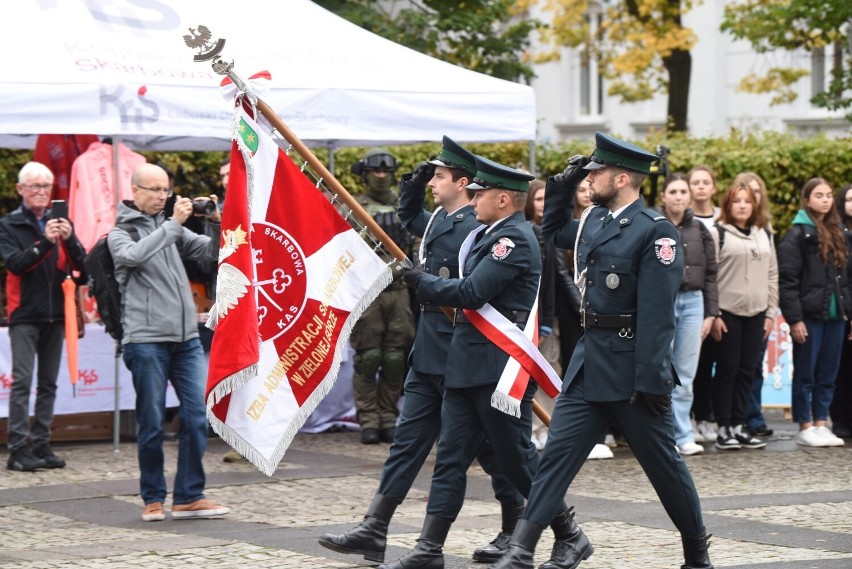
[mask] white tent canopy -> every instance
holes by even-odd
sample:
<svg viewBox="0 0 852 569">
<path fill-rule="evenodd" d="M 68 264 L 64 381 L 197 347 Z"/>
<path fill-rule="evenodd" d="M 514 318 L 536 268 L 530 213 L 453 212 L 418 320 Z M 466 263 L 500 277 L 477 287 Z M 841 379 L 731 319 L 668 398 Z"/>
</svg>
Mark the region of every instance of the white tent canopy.
<svg viewBox="0 0 852 569">
<path fill-rule="evenodd" d="M 222 55 L 235 61 L 235 71 L 244 78 L 264 69 L 272 73 L 271 90 L 265 100 L 300 138 L 309 144 L 364 145 L 438 141 L 445 134 L 464 143 L 535 140 L 535 102 L 532 88 L 480 74 L 428 57 L 359 28 L 307 0 L 291 0 L 279 3 L 242 3 L 223 0 L 184 0 L 167 3 L 161 0 L 29 0 L 4 6 L 0 26 L 4 73 L 0 81 L 0 147 L 33 147 L 37 133 L 84 133 L 118 137 L 138 149 L 185 150 L 223 150 L 229 148 L 231 112 L 218 87 L 222 77 L 213 72 L 209 62 L 193 63 L 194 52 L 182 39 L 200 24 L 209 28 L 214 37 L 228 40 Z"/>
</svg>

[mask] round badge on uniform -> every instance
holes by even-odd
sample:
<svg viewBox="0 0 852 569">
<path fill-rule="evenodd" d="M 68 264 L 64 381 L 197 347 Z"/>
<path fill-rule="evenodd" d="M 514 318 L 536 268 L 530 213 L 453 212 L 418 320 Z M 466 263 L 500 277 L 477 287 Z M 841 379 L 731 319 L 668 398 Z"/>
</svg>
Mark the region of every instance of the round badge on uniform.
<svg viewBox="0 0 852 569">
<path fill-rule="evenodd" d="M 441 277 L 447 278 L 450 277 L 450 271 L 448 267 L 444 266 L 443 266 L 439 268 L 438 275 Z"/>
<path fill-rule="evenodd" d="M 674 239 L 668 238 L 662 238 L 655 241 L 655 254 L 660 263 L 667 266 L 671 264 L 676 259 L 676 250 L 675 252 L 676 243 Z"/>
<path fill-rule="evenodd" d="M 606 277 L 605 281 L 608 288 L 611 289 L 616 289 L 620 283 L 620 279 L 618 275 L 614 273 L 609 273 Z"/>
</svg>

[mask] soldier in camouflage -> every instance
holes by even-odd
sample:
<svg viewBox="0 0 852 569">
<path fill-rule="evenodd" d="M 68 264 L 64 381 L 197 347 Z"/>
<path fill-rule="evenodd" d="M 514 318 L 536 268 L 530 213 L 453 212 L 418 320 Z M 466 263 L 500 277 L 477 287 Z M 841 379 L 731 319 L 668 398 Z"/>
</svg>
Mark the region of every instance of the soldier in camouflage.
<svg viewBox="0 0 852 569">
<path fill-rule="evenodd" d="M 363 314 L 353 329 L 350 341 L 355 350 L 353 388 L 357 415 L 361 428 L 361 441 L 365 444 L 375 444 L 381 441 L 389 443 L 393 440 L 398 412 L 397 405 L 406 372 L 406 355 L 413 341 L 415 328 L 408 288 L 399 274 L 376 299 Z M 400 196 L 393 190 L 397 165 L 396 158 L 383 148 L 373 148 L 351 167 L 352 172 L 359 175 L 366 188 L 356 199 L 403 251 L 411 251 L 411 237 L 401 224 L 396 213 Z"/>
</svg>

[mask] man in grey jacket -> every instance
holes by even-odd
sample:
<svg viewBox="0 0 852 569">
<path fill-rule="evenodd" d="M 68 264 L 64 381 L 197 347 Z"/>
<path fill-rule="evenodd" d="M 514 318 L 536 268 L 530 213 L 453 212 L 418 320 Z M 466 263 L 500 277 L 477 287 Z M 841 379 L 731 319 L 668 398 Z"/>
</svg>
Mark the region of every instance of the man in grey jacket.
<svg viewBox="0 0 852 569">
<path fill-rule="evenodd" d="M 188 279 L 181 259 L 215 259 L 218 255 L 218 240 L 191 232 L 182 225 L 193 213 L 192 200 L 182 197 L 176 199 L 172 218 L 165 219 L 163 210 L 171 193 L 167 173 L 157 165 L 142 164 L 134 172 L 131 179 L 133 200 L 119 204 L 116 227 L 109 234 L 108 243 L 116 268 L 116 276 L 122 292 L 123 359 L 131 373 L 136 394 L 137 444 L 140 469 L 140 492 L 145 504 L 142 515 L 144 522 L 165 520 L 164 504 L 167 491 L 164 473 L 163 426 L 167 382 L 171 382 L 179 399 L 180 430 L 177 473 L 175 477 L 171 513 L 173 518 L 203 518 L 225 515 L 231 510 L 204 497 L 205 477 L 202 461 L 209 435 L 204 401 L 206 361 L 198 336 L 195 308 Z M 221 215 L 217 209 L 209 218 L 218 233 Z"/>
</svg>

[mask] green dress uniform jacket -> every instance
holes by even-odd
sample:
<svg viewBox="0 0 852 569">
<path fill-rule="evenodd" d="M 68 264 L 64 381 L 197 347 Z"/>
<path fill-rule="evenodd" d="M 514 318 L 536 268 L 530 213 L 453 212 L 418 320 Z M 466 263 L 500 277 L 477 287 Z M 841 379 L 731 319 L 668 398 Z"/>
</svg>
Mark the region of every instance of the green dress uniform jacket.
<svg viewBox="0 0 852 569">
<path fill-rule="evenodd" d="M 586 288 L 582 306 L 587 315 L 617 315 L 632 316 L 634 324 L 629 332 L 621 333 L 611 328 L 587 327 L 577 346 L 563 380 L 569 384 L 584 367 L 586 379 L 586 401 L 613 401 L 630 399 L 635 391 L 657 394 L 670 393 L 674 386 L 670 350 L 675 328 L 673 306 L 679 289 L 683 271 L 682 252 L 679 248 L 677 230 L 664 216 L 644 206 L 641 198 L 628 206 L 615 220 L 604 227 L 603 222 L 608 210 L 596 206 L 587 217 L 577 249 L 578 271 L 586 270 Z M 557 185 L 547 190 L 543 229 L 544 239 L 551 238 L 557 247 L 574 248 L 580 220 L 570 220 L 572 193 Z"/>
</svg>

